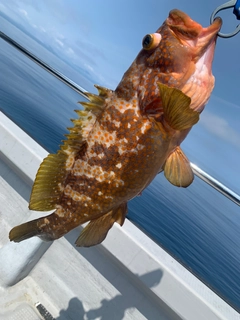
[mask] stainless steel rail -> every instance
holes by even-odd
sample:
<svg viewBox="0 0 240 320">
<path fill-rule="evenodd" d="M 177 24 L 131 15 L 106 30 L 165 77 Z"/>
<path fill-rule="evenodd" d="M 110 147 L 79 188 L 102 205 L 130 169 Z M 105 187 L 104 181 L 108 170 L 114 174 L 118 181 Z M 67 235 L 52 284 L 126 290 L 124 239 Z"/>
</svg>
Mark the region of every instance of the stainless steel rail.
<svg viewBox="0 0 240 320">
<path fill-rule="evenodd" d="M 44 69 L 74 90 L 83 96 L 87 99 L 89 98 L 86 95 L 87 91 L 81 87 L 61 73 L 53 68 L 31 53 L 15 41 L 2 32 L 0 30 L 0 38 L 1 38 L 14 47 Z M 224 185 L 220 182 L 202 170 L 197 166 L 191 162 L 191 166 L 195 175 L 212 187 L 239 206 L 240 206 L 240 196 L 229 188 Z"/>
<path fill-rule="evenodd" d="M 72 89 L 83 96 L 87 99 L 87 96 L 85 95 L 86 91 L 85 89 L 78 85 L 70 79 L 44 62 L 40 59 L 34 55 L 18 43 L 12 39 L 2 32 L 0 30 L 0 38 L 1 38 L 25 55 L 33 61 L 51 74 L 57 78 Z"/>
<path fill-rule="evenodd" d="M 194 173 L 197 176 L 202 180 L 221 193 L 232 201 L 239 206 L 240 206 L 240 196 L 229 188 L 224 185 L 220 182 L 211 176 L 201 169 L 196 165 L 192 163 L 191 162 L 191 166 Z"/>
</svg>

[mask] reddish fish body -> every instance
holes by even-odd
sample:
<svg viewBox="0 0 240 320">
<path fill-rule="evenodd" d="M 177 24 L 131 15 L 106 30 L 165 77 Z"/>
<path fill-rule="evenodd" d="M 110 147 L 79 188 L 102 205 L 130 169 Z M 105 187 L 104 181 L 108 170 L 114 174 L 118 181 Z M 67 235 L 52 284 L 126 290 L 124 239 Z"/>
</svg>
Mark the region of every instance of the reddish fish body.
<svg viewBox="0 0 240 320">
<path fill-rule="evenodd" d="M 45 240 L 57 239 L 80 224 L 90 221 L 75 243 L 80 246 L 90 246 L 101 242 L 115 221 L 122 225 L 127 211 L 127 202 L 145 189 L 158 173 L 163 170 L 166 177 L 173 185 L 186 187 L 193 181 L 193 175 L 189 162 L 179 146 L 194 124 L 198 121 L 199 115 L 209 98 L 214 85 L 211 67 L 217 34 L 221 26 L 221 20 L 217 19 L 209 28 L 203 28 L 179 10 L 172 10 L 165 22 L 154 34 L 146 36 L 143 40 L 143 48 L 122 79 L 115 91 L 97 86 L 100 95 L 87 94 L 91 102 L 82 103 L 86 111 L 77 111 L 80 117 L 73 121 L 74 127 L 69 129 L 70 133 L 58 153 L 47 157 L 41 165 L 36 177 L 31 196 L 29 209 L 44 211 L 55 209 L 54 213 L 45 217 L 25 223 L 12 229 L 10 233 L 10 240 L 18 242 L 35 235 Z"/>
</svg>

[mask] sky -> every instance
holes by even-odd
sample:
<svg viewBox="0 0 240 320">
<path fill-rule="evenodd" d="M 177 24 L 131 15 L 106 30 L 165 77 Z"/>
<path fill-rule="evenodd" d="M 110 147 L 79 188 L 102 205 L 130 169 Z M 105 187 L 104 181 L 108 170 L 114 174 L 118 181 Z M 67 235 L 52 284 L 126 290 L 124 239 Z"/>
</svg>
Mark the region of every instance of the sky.
<svg viewBox="0 0 240 320">
<path fill-rule="evenodd" d="M 17 33 L 5 28 L 0 21 L 0 29 L 38 56 L 41 52 L 40 58 L 53 66 L 83 87 L 91 91 L 95 83 L 114 89 L 129 66 L 141 48 L 141 41 L 145 34 L 154 32 L 167 17 L 170 10 L 176 8 L 183 10 L 204 26 L 208 26 L 211 13 L 223 1 L 211 0 L 192 1 L 182 0 L 130 0 L 114 1 L 106 0 L 102 1 L 76 0 L 43 0 L 39 1 L 31 0 L 0 0 L 0 13 L 6 17 L 19 28 L 32 37 L 36 41 L 30 42 L 23 38 L 19 38 Z M 218 39 L 213 66 L 213 73 L 216 79 L 216 84 L 211 98 L 197 125 L 192 131 L 183 144 L 183 148 L 191 161 L 197 164 L 204 170 L 240 194 L 239 182 L 240 178 L 240 124 L 239 77 L 240 34 L 230 39 Z M 222 32 L 230 32 L 235 29 L 238 22 L 230 9 L 220 14 L 223 19 Z M 44 44 L 46 51 L 40 51 L 38 46 Z"/>
</svg>

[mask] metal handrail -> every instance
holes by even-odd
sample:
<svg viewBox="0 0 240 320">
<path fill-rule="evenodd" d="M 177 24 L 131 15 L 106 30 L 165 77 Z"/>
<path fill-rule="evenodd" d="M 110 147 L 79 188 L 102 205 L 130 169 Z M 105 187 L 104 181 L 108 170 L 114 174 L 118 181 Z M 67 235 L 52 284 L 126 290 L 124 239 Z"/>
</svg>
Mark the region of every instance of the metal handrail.
<svg viewBox="0 0 240 320">
<path fill-rule="evenodd" d="M 4 33 L 0 31 L 0 38 L 1 38 L 25 55 L 33 61 L 51 74 L 64 83 L 72 89 L 83 96 L 87 99 L 88 99 L 86 95 L 85 94 L 87 91 L 85 89 L 78 85 L 70 79 L 44 62 L 26 49 L 18 43 L 9 37 Z"/>
<path fill-rule="evenodd" d="M 37 64 L 54 76 L 75 91 L 87 99 L 88 99 L 87 94 L 86 96 L 87 91 L 70 79 L 44 62 L 40 59 L 27 50 L 15 41 L 2 32 L 0 30 L 0 38 L 1 38 L 25 55 Z M 191 164 L 192 169 L 195 175 L 212 187 L 229 199 L 239 206 L 240 206 L 240 196 L 236 193 L 211 176 L 194 164 L 192 162 Z"/>
</svg>

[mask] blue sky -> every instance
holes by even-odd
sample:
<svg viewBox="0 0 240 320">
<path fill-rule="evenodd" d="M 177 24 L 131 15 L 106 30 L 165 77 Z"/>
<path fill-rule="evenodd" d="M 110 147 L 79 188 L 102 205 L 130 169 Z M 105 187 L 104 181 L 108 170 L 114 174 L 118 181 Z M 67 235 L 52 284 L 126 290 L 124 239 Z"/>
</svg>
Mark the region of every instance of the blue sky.
<svg viewBox="0 0 240 320">
<path fill-rule="evenodd" d="M 205 26 L 209 25 L 209 19 L 212 12 L 223 1 L 211 0 L 192 1 L 182 0 L 152 0 L 148 1 L 132 0 L 113 1 L 107 0 L 102 1 L 56 0 L 43 0 L 39 1 L 29 0 L 0 0 L 0 11 L 26 30 L 33 37 L 44 43 L 51 52 L 46 51 L 39 57 L 52 65 L 57 64 L 56 53 L 60 59 L 67 62 L 67 64 L 58 62 L 57 67 L 75 81 L 90 91 L 94 82 L 114 89 L 129 66 L 141 48 L 141 41 L 144 35 L 155 31 L 167 17 L 169 11 L 174 8 L 178 8 L 186 12 L 195 20 Z M 216 78 L 216 85 L 211 99 L 201 117 L 200 123 L 194 128 L 184 143 L 183 147 L 191 161 L 197 164 L 236 191 L 240 192 L 239 182 L 240 178 L 240 126 L 239 77 L 240 34 L 230 39 L 218 39 L 213 68 L 213 72 Z M 237 21 L 231 9 L 221 14 L 224 20 L 222 31 L 230 32 L 237 26 Z M 18 38 L 17 34 L 11 34 L 11 30 L 5 30 L 0 21 L 1 30 L 14 37 L 37 55 L 41 54 L 37 45 Z"/>
</svg>

